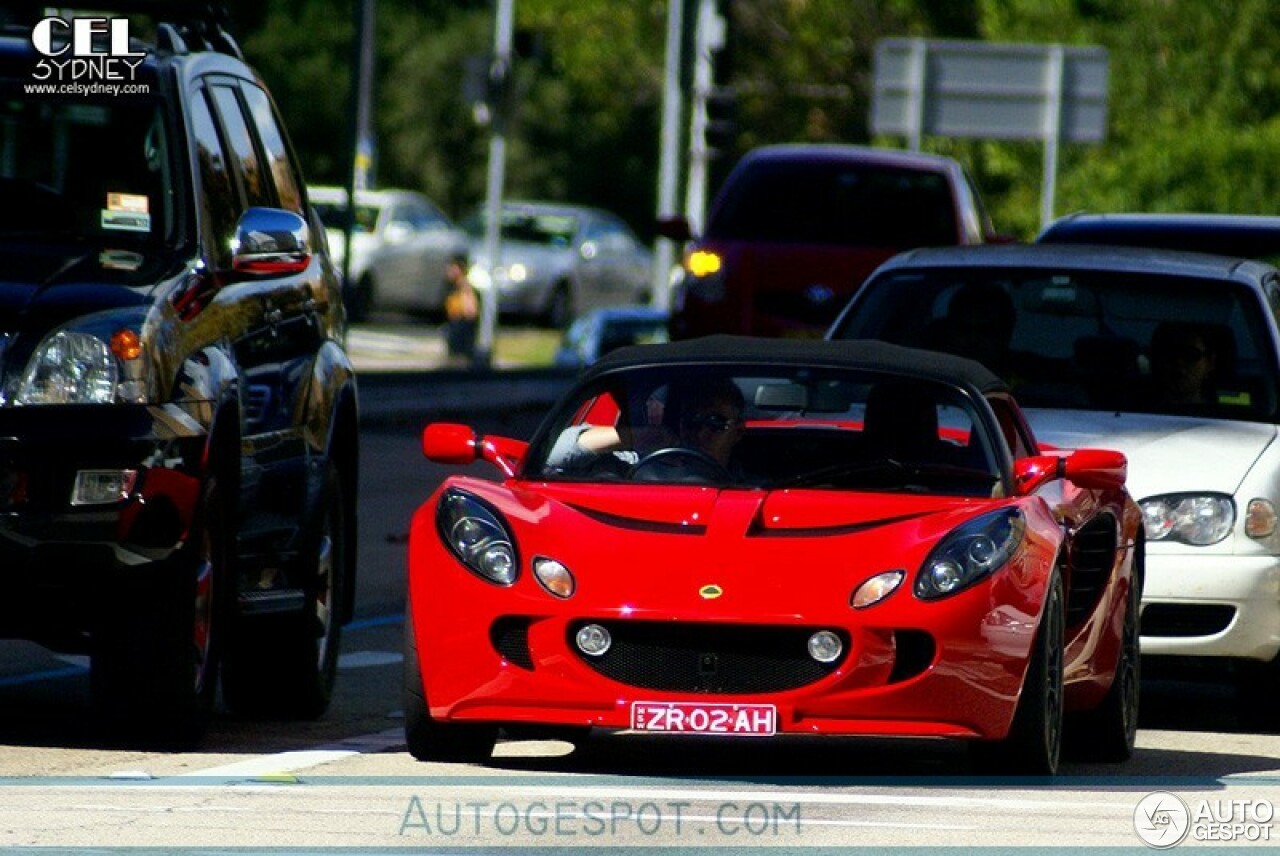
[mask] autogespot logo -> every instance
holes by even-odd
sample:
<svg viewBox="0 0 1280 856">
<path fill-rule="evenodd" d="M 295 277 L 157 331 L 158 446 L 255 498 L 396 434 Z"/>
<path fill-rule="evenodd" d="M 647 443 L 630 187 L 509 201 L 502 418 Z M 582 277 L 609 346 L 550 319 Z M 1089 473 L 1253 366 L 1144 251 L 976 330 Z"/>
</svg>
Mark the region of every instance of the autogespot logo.
<svg viewBox="0 0 1280 856">
<path fill-rule="evenodd" d="M 1181 843 L 1187 836 L 1190 826 L 1190 812 L 1184 801 L 1174 794 L 1166 792 L 1155 792 L 1141 799 L 1135 808 L 1133 818 L 1135 831 L 1145 844 L 1153 848 L 1162 849 L 1173 847 Z"/>
</svg>

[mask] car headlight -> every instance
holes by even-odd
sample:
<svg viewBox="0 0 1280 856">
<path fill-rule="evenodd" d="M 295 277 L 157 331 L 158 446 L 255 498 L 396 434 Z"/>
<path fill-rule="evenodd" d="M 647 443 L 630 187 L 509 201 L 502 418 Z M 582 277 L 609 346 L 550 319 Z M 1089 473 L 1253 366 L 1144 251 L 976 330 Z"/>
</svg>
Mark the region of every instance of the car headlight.
<svg viewBox="0 0 1280 856">
<path fill-rule="evenodd" d="M 28 361 L 13 398 L 15 405 L 143 403 L 149 400 L 151 380 L 140 332 L 144 315 L 140 311 L 124 313 L 110 312 L 78 319 L 74 324 L 54 331 L 41 341 Z"/>
<path fill-rule="evenodd" d="M 439 533 L 451 552 L 470 570 L 488 582 L 504 586 L 512 585 L 517 578 L 519 563 L 514 541 L 500 514 L 476 497 L 452 488 L 445 491 L 438 504 L 436 520 Z"/>
<path fill-rule="evenodd" d="M 1225 539 L 1234 525 L 1235 507 L 1232 498 L 1224 494 L 1173 494 L 1150 497 L 1142 500 L 1139 504 L 1143 514 L 1146 536 L 1149 541 L 1177 541 L 1196 546 L 1212 545 Z"/>
<path fill-rule="evenodd" d="M 959 592 L 988 576 L 1006 564 L 1021 543 L 1025 529 L 1025 520 L 1018 509 L 1003 509 L 970 520 L 947 535 L 929 555 L 918 573 L 914 588 L 916 596 L 926 600 L 942 598 Z"/>
</svg>

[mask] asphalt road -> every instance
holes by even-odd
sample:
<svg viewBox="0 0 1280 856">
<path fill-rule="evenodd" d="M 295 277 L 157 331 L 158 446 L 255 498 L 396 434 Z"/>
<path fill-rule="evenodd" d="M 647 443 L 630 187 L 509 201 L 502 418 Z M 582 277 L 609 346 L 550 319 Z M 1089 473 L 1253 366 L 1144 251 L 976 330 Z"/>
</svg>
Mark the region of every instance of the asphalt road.
<svg viewBox="0 0 1280 856">
<path fill-rule="evenodd" d="M 421 764 L 404 752 L 400 698 L 405 546 L 409 517 L 445 472 L 419 454 L 419 430 L 433 418 L 470 420 L 486 432 L 528 436 L 541 417 L 537 389 L 551 380 L 534 374 L 493 378 L 406 375 L 365 385 L 357 620 L 345 631 L 336 697 L 329 713 L 316 722 L 248 721 L 220 712 L 199 752 L 155 753 L 113 743 L 93 728 L 84 661 L 59 658 L 25 642 L 0 642 L 0 847 L 146 847 L 221 852 L 234 847 L 310 853 L 337 847 L 443 852 L 477 846 L 480 853 L 627 846 L 646 848 L 697 847 L 733 853 L 753 846 L 870 853 L 887 846 L 952 847 L 1097 846 L 1147 850 L 1135 829 L 1135 817 L 1161 835 L 1176 805 L 1151 794 L 1172 791 L 1200 823 L 1188 826 L 1188 844 L 1200 843 L 1196 836 L 1271 836 L 1280 792 L 1280 735 L 1249 733 L 1235 721 L 1229 685 L 1147 681 L 1137 755 L 1123 767 L 1068 762 L 1054 782 L 970 779 L 963 747 L 936 741 L 787 738 L 767 741 L 597 734 L 578 747 L 553 741 L 503 740 L 487 765 Z M 1240 823 L 1211 823 L 1214 813 L 1240 816 Z"/>
</svg>

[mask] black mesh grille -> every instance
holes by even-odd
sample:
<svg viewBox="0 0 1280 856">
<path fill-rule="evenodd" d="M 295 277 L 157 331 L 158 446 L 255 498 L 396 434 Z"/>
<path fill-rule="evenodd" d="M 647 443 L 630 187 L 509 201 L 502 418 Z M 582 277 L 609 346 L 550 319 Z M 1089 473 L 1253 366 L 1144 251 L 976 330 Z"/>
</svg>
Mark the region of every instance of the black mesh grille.
<svg viewBox="0 0 1280 856">
<path fill-rule="evenodd" d="M 1072 545 L 1072 571 L 1066 613 L 1067 625 L 1073 626 L 1084 620 L 1092 611 L 1101 597 L 1113 566 L 1117 544 L 1116 520 L 1110 515 L 1103 515 L 1091 521 L 1077 533 Z"/>
<path fill-rule="evenodd" d="M 590 657 L 579 652 L 573 638 L 585 621 L 569 627 L 569 644 L 583 662 L 607 678 L 635 687 L 666 691 L 716 694 L 763 693 L 794 689 L 814 682 L 831 673 L 848 654 L 848 635 L 839 633 L 845 648 L 842 657 L 832 664 L 821 664 L 808 655 L 807 640 L 820 628 L 761 626 L 726 626 L 707 624 L 675 624 L 635 621 L 631 622 L 596 622 L 607 628 L 613 640 L 610 649 L 601 657 Z"/>
<path fill-rule="evenodd" d="M 529 670 L 534 668 L 528 641 L 529 619 L 521 617 L 503 617 L 496 620 L 491 627 L 490 633 L 491 641 L 496 651 L 505 659 L 513 664 Z"/>
<path fill-rule="evenodd" d="M 1212 605 L 1155 603 L 1145 607 L 1141 614 L 1141 635 L 1146 636 L 1175 637 L 1190 637 L 1214 635 L 1226 629 L 1234 618 L 1235 608 L 1228 605 Z"/>
</svg>

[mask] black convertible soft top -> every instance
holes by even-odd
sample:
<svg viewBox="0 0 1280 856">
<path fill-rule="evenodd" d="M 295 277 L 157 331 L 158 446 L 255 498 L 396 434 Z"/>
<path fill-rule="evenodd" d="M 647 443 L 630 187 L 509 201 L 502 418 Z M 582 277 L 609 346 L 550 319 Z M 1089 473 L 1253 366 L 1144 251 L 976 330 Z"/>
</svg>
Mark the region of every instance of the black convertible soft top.
<svg viewBox="0 0 1280 856">
<path fill-rule="evenodd" d="M 973 387 L 982 393 L 1008 390 L 1007 385 L 983 365 L 970 359 L 943 353 L 899 346 L 875 340 L 807 340 L 716 335 L 670 343 L 638 345 L 621 348 L 606 354 L 587 371 L 584 380 L 627 367 L 681 364 L 778 364 L 870 369 L 904 374 Z"/>
</svg>

